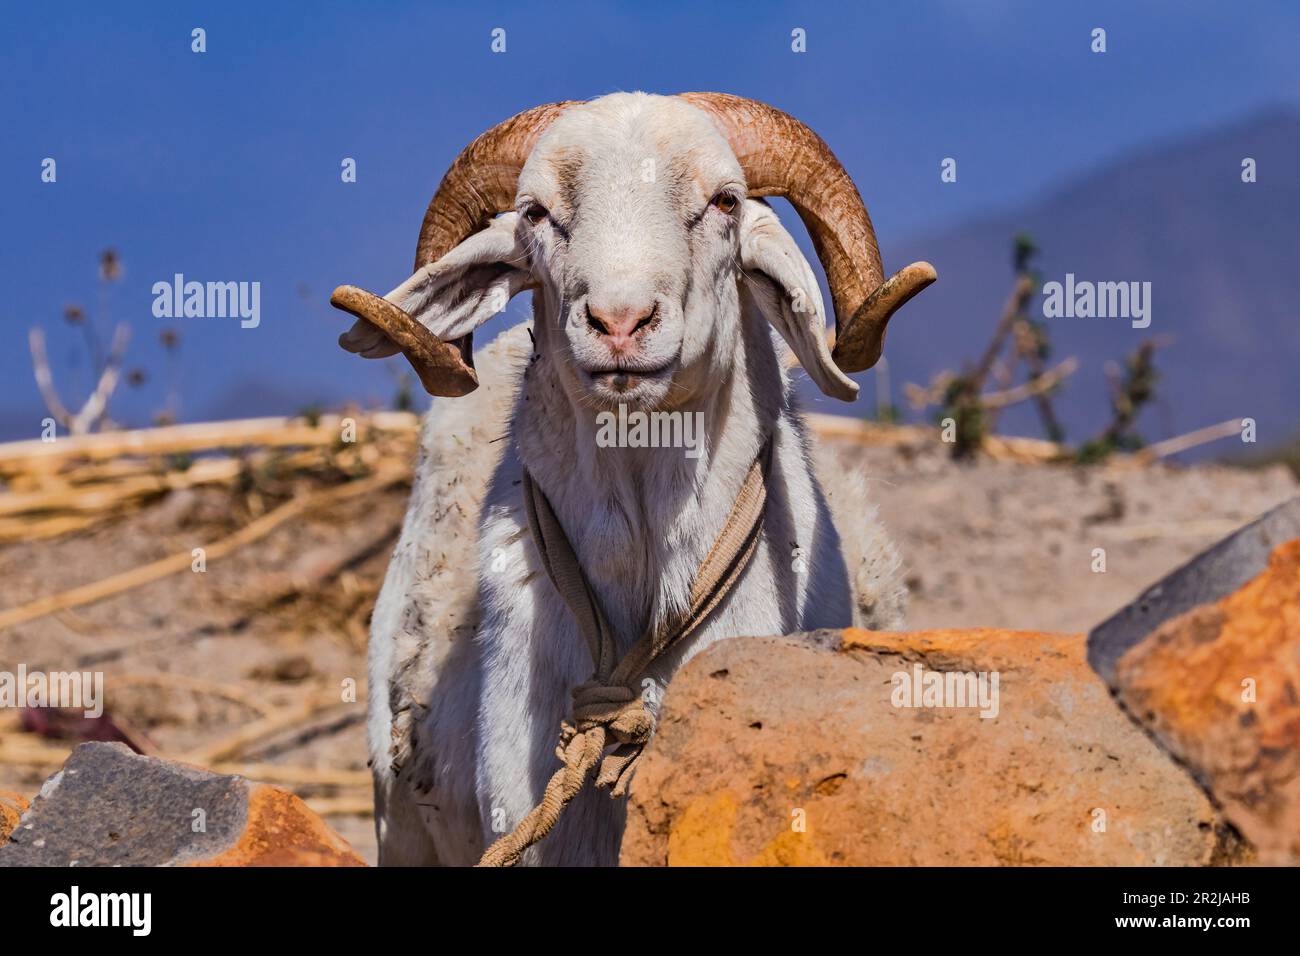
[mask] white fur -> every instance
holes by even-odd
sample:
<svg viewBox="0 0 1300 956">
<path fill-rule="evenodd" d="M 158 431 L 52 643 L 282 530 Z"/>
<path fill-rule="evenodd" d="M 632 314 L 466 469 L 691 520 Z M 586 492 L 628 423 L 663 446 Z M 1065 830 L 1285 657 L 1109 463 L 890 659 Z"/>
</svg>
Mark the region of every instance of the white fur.
<svg viewBox="0 0 1300 956">
<path fill-rule="evenodd" d="M 717 640 L 849 625 L 899 626 L 904 596 L 896 553 L 874 519 L 861 478 L 824 471 L 825 491 L 814 476 L 804 426 L 795 409 L 779 331 L 825 391 L 845 393 L 844 378 L 829 362 L 820 333 L 789 308 L 803 296 L 824 326 L 821 301 L 807 263 L 767 206 L 750 200 L 728 217 L 707 204 L 714 191 L 740 175 L 728 148 L 691 106 L 641 94 L 617 94 L 566 114 L 542 137 L 520 180 L 521 207 L 538 200 L 567 219 L 567 240 L 556 226 L 508 215 L 390 294 L 443 338 L 472 328 L 466 311 L 480 311 L 484 282 L 534 288 L 534 324 L 509 331 L 477 355 L 481 387 L 469 398 L 436 400 L 427 421 L 407 520 L 375 610 L 371 635 L 369 740 L 374 770 L 381 863 L 470 864 L 534 805 L 557 763 L 553 750 L 573 687 L 591 677 L 592 660 L 572 617 L 543 571 L 525 519 L 519 483 L 525 466 L 547 495 L 617 638 L 620 651 L 687 604 L 691 583 L 766 435 L 772 438 L 772 459 L 763 537 L 749 569 L 704 625 L 648 675 L 662 689 L 679 665 Z M 674 360 L 671 378 L 640 382 L 624 397 L 589 372 L 606 361 L 603 339 L 575 318 L 585 299 L 630 302 L 659 302 L 659 320 L 641 339 L 647 367 Z M 525 854 L 525 863 L 599 865 L 617 862 L 624 805 L 589 787 L 573 801 L 550 836 Z M 642 408 L 702 413 L 706 438 L 699 459 L 675 449 L 597 447 L 596 416 L 621 400 Z M 635 176 L 648 150 L 661 179 L 647 184 Z M 843 543 L 830 516 L 832 504 L 851 537 Z M 580 182 L 559 181 L 577 167 Z"/>
</svg>

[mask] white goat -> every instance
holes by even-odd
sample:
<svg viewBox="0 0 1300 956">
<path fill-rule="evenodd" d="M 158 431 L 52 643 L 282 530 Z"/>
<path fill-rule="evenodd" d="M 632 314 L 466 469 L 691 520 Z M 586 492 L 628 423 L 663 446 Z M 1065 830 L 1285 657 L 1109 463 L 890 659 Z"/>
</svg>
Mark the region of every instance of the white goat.
<svg viewBox="0 0 1300 956">
<path fill-rule="evenodd" d="M 438 399 L 428 415 L 407 519 L 374 613 L 370 645 L 370 734 L 381 864 L 471 864 L 534 806 L 556 765 L 555 742 L 574 687 L 591 677 L 592 661 L 577 623 L 545 572 L 527 522 L 521 488 L 525 470 L 547 498 L 613 631 L 619 653 L 684 609 L 696 572 L 719 534 L 749 468 L 768 442 L 771 454 L 761 541 L 738 583 L 699 629 L 642 675 L 659 692 L 680 664 L 720 638 L 846 626 L 897 627 L 905 597 L 893 548 L 875 522 L 861 479 L 840 475 L 823 487 L 814 476 L 805 429 L 795 409 L 780 336 L 824 393 L 850 401 L 858 388 L 845 374 L 874 364 L 889 315 L 935 276 L 928 264 L 914 264 L 885 283 L 869 220 L 854 186 L 823 142 L 796 120 L 760 103 L 714 94 L 613 94 L 588 103 L 539 106 L 483 134 L 453 163 L 425 217 L 414 275 L 383 299 L 343 286 L 333 301 L 360 318 L 341 343 L 370 358 L 404 352 L 435 396 L 480 392 L 471 400 Z M 624 804 L 588 786 L 570 803 L 551 835 L 523 854 L 526 864 L 615 864 L 624 822 Z M 599 416 L 621 406 L 632 410 L 702 414 L 704 440 L 697 458 L 669 448 L 598 447 Z M 810 266 L 768 205 L 747 196 L 786 194 L 809 226 L 835 300 L 838 336 L 834 359 L 826 343 L 824 305 Z M 523 289 L 534 289 L 532 326 L 507 332 L 474 358 L 470 333 Z M 829 505 L 855 533 L 847 543 L 835 531 Z"/>
</svg>

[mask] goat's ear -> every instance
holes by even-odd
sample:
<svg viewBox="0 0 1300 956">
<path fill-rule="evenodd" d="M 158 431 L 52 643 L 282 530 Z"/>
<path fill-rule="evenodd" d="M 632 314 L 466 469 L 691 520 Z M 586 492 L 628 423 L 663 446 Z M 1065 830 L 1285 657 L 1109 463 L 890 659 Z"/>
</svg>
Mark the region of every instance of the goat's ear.
<svg viewBox="0 0 1300 956">
<path fill-rule="evenodd" d="M 469 237 L 440 259 L 421 268 L 383 298 L 413 318 L 443 342 L 453 342 L 471 333 L 495 314 L 502 311 L 513 296 L 533 285 L 526 252 L 520 245 L 516 235 L 517 213 L 512 212 L 493 219 L 488 227 Z M 344 348 L 367 358 L 384 358 L 402 350 L 383 330 L 365 319 L 359 319 L 338 341 Z"/>
<path fill-rule="evenodd" d="M 783 337 L 811 378 L 826 395 L 851 402 L 857 397 L 858 387 L 833 361 L 827 342 L 825 306 L 811 266 L 769 205 L 758 200 L 746 199 L 741 226 L 740 257 L 744 280 L 760 310 Z"/>
</svg>

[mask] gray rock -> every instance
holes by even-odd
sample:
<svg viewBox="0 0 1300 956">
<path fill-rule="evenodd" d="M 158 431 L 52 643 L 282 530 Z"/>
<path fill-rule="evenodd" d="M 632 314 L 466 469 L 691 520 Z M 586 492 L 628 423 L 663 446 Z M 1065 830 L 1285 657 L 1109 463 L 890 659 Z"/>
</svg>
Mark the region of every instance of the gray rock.
<svg viewBox="0 0 1300 956">
<path fill-rule="evenodd" d="M 1300 536 L 1300 496 L 1273 509 L 1204 552 L 1144 592 L 1136 599 L 1090 632 L 1088 638 L 1088 661 L 1112 689 L 1116 688 L 1115 667 L 1120 657 L 1167 621 L 1203 604 L 1214 602 L 1234 592 L 1266 568 L 1270 554 L 1278 545 Z"/>
<path fill-rule="evenodd" d="M 180 866 L 194 864 L 230 866 L 267 865 L 349 866 L 364 865 L 348 845 L 292 793 L 232 775 L 223 775 L 164 759 L 138 755 L 122 744 L 97 742 L 78 745 L 61 769 L 48 779 L 0 849 L 0 866 Z"/>
<path fill-rule="evenodd" d="M 70 866 L 161 865 L 214 856 L 234 843 L 246 826 L 249 786 L 243 778 L 215 774 L 187 766 L 137 755 L 121 743 L 87 743 L 76 748 L 62 769 L 48 779 L 0 853 L 0 866 Z M 202 820 L 203 829 L 196 831 L 196 820 Z"/>
</svg>

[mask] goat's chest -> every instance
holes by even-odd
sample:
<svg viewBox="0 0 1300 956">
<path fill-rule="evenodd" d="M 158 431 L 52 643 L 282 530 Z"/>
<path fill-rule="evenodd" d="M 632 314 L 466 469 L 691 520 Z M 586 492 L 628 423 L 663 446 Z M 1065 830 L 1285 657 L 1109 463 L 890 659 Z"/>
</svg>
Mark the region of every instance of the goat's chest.
<svg viewBox="0 0 1300 956">
<path fill-rule="evenodd" d="M 571 536 L 580 565 L 622 647 L 630 644 L 647 631 L 661 626 L 666 618 L 687 608 L 694 577 L 707 551 L 703 518 L 692 509 L 677 513 L 657 512 L 641 503 L 629 504 L 612 495 L 592 504 L 579 516 L 575 515 L 570 522 L 579 526 Z"/>
</svg>

